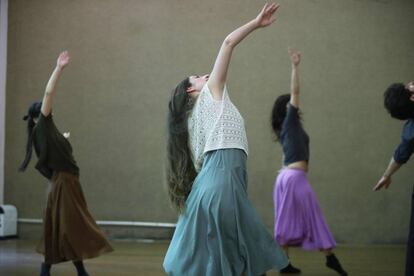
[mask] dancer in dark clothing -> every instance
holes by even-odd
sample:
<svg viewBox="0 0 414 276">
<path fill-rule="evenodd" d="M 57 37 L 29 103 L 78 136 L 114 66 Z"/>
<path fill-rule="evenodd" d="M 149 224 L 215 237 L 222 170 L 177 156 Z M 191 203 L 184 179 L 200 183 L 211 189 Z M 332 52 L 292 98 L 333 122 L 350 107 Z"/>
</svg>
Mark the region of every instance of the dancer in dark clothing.
<svg viewBox="0 0 414 276">
<path fill-rule="evenodd" d="M 63 69 L 70 61 L 69 53 L 65 51 L 60 54 L 57 60 L 57 64 L 48 82 L 42 102 L 36 102 L 31 105 L 25 118 L 28 125 L 28 139 L 26 147 L 26 156 L 19 169 L 24 172 L 31 159 L 33 145 L 38 159 L 35 168 L 51 182 L 51 189 L 48 196 L 44 219 L 43 237 L 37 248 L 38 252 L 44 254 L 44 262 L 41 266 L 40 276 L 50 276 L 51 265 L 71 260 L 75 266 L 79 276 L 88 276 L 83 264 L 84 259 L 97 257 L 102 254 L 113 250 L 102 232 L 89 212 L 86 203 L 79 181 L 79 169 L 72 154 L 72 148 L 67 139 L 69 134 L 61 134 L 54 123 L 51 111 L 52 103 L 55 93 L 55 87 Z"/>
<path fill-rule="evenodd" d="M 272 127 L 283 149 L 284 156 L 283 167 L 280 171 L 275 184 L 274 191 L 275 221 L 274 235 L 276 240 L 285 250 L 287 254 L 289 246 L 300 246 L 307 250 L 321 250 L 326 256 L 326 265 L 343 276 L 347 275 L 333 252 L 336 243 L 326 223 L 315 194 L 307 178 L 309 155 L 309 137 L 303 128 L 300 120 L 299 107 L 299 90 L 298 68 L 301 58 L 300 51 L 289 49 L 292 68 L 291 83 L 291 93 L 277 97 L 271 115 Z M 301 273 L 300 269 L 296 268 L 290 264 L 280 272 L 284 273 Z"/>
<path fill-rule="evenodd" d="M 387 189 L 391 183 L 391 177 L 401 166 L 407 162 L 414 151 L 414 82 L 409 82 L 408 84 L 396 83 L 390 85 L 384 94 L 384 105 L 385 107 L 393 118 L 405 121 L 401 137 L 401 141 L 399 145 L 396 149 L 390 162 L 383 175 L 373 189 L 375 192 L 383 188 Z M 414 191 L 413 189 L 412 197 L 410 222 L 408 239 L 407 244 L 405 276 L 414 276 Z"/>
</svg>

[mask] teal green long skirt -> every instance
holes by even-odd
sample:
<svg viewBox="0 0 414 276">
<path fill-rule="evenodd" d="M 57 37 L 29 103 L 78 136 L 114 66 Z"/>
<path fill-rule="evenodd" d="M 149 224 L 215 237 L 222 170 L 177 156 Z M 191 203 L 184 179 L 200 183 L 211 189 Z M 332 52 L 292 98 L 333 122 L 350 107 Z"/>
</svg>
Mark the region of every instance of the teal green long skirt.
<svg viewBox="0 0 414 276">
<path fill-rule="evenodd" d="M 167 274 L 175 276 L 221 276 L 240 275 L 244 273 L 249 276 L 255 276 L 260 275 L 273 268 L 279 270 L 285 267 L 288 263 L 287 257 L 270 235 L 247 197 L 247 187 L 246 154 L 240 149 L 223 149 L 207 153 L 201 170 L 194 182 L 191 192 L 186 202 L 186 209 L 180 216 L 171 242 L 165 257 L 163 265 Z"/>
</svg>

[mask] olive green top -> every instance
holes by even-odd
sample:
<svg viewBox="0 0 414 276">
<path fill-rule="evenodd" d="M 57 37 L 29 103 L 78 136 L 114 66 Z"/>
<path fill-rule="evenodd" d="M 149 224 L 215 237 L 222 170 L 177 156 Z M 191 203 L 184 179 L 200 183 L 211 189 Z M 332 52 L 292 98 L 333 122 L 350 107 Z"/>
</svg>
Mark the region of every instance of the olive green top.
<svg viewBox="0 0 414 276">
<path fill-rule="evenodd" d="M 79 169 L 72 154 L 72 148 L 68 140 L 62 135 L 53 122 L 52 115 L 50 114 L 46 117 L 41 113 L 33 131 L 33 142 L 38 161 L 35 167 L 42 175 L 51 180 L 54 171 L 63 171 L 79 175 Z"/>
</svg>

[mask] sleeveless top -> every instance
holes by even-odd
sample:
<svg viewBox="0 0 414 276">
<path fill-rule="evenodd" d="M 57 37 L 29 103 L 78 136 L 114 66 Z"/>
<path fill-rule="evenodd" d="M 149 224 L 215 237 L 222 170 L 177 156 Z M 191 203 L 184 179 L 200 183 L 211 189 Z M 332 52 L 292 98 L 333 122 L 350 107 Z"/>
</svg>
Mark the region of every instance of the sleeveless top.
<svg viewBox="0 0 414 276">
<path fill-rule="evenodd" d="M 215 100 L 206 83 L 197 98 L 192 110 L 189 116 L 188 120 L 189 142 L 194 164 L 197 171 L 200 171 L 203 161 L 205 152 L 221 149 L 232 148 L 242 149 L 248 155 L 248 146 L 246 133 L 243 119 L 238 110 L 230 100 L 226 86 L 223 88 L 223 95 L 221 100 Z"/>
<path fill-rule="evenodd" d="M 309 137 L 303 128 L 299 118 L 298 109 L 289 103 L 288 105 L 286 117 L 284 119 L 281 130 L 280 141 L 282 145 L 284 156 L 283 165 L 287 166 L 292 163 L 299 161 L 309 161 Z"/>
<path fill-rule="evenodd" d="M 33 130 L 33 142 L 35 151 L 38 158 L 35 168 L 44 176 L 50 180 L 54 172 L 62 171 L 71 173 L 75 175 L 79 175 L 79 169 L 72 154 L 72 148 L 68 140 L 62 135 L 53 122 L 52 114 L 49 114 L 46 118 L 41 112 L 37 123 Z"/>
</svg>

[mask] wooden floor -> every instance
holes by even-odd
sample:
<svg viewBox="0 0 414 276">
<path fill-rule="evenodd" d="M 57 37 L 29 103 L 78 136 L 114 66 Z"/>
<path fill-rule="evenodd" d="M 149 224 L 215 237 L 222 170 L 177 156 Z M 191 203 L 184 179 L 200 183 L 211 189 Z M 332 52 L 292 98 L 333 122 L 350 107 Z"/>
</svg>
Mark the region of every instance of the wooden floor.
<svg viewBox="0 0 414 276">
<path fill-rule="evenodd" d="M 113 241 L 114 252 L 95 259 L 85 260 L 86 267 L 91 276 L 135 276 L 139 275 L 148 276 L 165 275 L 162 268 L 162 263 L 164 255 L 168 246 L 168 242 L 134 241 Z M 336 254 L 349 274 L 353 276 L 399 276 L 404 274 L 405 248 L 401 246 L 342 246 L 336 249 Z M 0 276 L 15 276 L 38 275 L 39 265 L 42 260 L 42 256 L 34 252 L 36 241 L 28 240 L 0 240 Z M 293 264 L 302 269 L 302 276 L 333 276 L 338 275 L 324 267 L 324 258 L 321 253 L 303 251 L 299 249 L 291 249 L 291 259 Z M 76 275 L 74 267 L 71 263 L 62 263 L 52 267 L 52 275 L 59 276 Z M 276 272 L 268 272 L 268 276 L 280 275 Z"/>
</svg>

